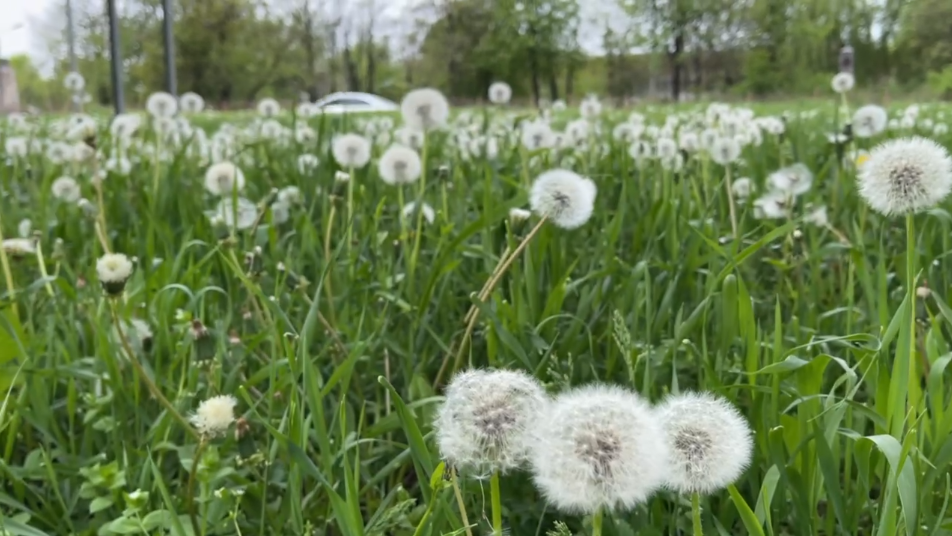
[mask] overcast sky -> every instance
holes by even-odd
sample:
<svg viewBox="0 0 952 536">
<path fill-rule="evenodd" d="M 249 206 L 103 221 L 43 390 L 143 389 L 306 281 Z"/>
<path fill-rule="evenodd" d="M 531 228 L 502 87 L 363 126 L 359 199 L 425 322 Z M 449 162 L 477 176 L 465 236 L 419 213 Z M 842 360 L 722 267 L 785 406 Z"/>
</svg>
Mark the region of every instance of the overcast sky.
<svg viewBox="0 0 952 536">
<path fill-rule="evenodd" d="M 47 72 L 52 69 L 52 63 L 43 40 L 44 26 L 49 26 L 50 17 L 56 7 L 64 4 L 64 0 L 0 0 L 0 56 L 7 57 L 18 54 L 29 54 L 42 71 Z M 614 0 L 580 0 L 580 16 L 582 24 L 579 38 L 580 44 L 588 53 L 601 53 L 601 40 L 607 23 L 617 30 L 623 31 L 627 22 Z M 398 21 L 400 12 L 408 9 L 416 0 L 382 0 L 385 7 L 383 17 Z M 343 0 L 345 4 L 356 3 L 363 0 Z"/>
</svg>

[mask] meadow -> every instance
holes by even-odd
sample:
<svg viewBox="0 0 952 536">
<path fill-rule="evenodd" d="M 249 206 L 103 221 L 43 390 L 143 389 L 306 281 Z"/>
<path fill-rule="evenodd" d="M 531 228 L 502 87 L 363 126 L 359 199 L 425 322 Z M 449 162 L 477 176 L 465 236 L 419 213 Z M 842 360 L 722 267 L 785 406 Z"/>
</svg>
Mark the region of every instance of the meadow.
<svg viewBox="0 0 952 536">
<path fill-rule="evenodd" d="M 951 535 L 952 413 L 950 384 L 952 221 L 948 200 L 914 206 L 906 217 L 870 206 L 857 181 L 883 141 L 917 135 L 951 147 L 952 106 L 934 102 L 859 111 L 847 87 L 826 102 L 752 109 L 715 103 L 613 109 L 593 98 L 536 112 L 495 104 L 453 112 L 432 92 L 408 94 L 402 115 L 326 115 L 265 100 L 252 118 L 203 113 L 200 97 L 155 94 L 144 111 L 120 116 L 12 116 L 0 121 L 0 224 L 4 281 L 0 338 L 0 535 L 44 535 L 554 535 Z M 648 457 L 666 429 L 655 427 L 655 407 L 684 392 L 704 392 L 731 407 L 749 434 L 697 464 L 736 469 L 699 493 L 660 483 L 675 470 Z M 621 421 L 618 444 L 596 446 L 611 459 L 554 487 L 552 439 L 564 417 L 584 428 L 617 410 L 647 422 Z M 472 369 L 521 372 L 479 384 L 468 396 L 501 412 L 503 432 L 533 428 L 516 460 L 500 461 L 512 442 L 479 436 L 480 420 L 458 437 L 450 387 Z M 603 405 L 562 415 L 509 413 L 514 391 L 498 394 L 514 376 L 549 409 L 599 383 Z M 634 482 L 620 492 L 607 482 L 623 473 Z"/>
</svg>

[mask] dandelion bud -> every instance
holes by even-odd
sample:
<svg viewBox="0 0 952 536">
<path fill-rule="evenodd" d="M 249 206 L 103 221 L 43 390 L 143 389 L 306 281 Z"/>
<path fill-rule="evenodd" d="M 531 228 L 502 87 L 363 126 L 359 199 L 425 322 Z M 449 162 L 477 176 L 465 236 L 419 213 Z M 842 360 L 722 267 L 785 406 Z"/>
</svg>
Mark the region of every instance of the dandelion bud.
<svg viewBox="0 0 952 536">
<path fill-rule="evenodd" d="M 556 398 L 534 426 L 530 457 L 536 484 L 551 504 L 564 511 L 590 514 L 604 508 L 628 509 L 646 500 L 663 485 L 668 468 L 668 447 L 661 424 L 648 403 L 635 393 L 618 387 L 593 385 L 569 391 Z"/>
<path fill-rule="evenodd" d="M 531 211 L 519 208 L 512 208 L 509 212 L 509 217 L 510 221 L 514 223 L 519 222 L 525 221 L 531 217 Z"/>
<path fill-rule="evenodd" d="M 501 370 L 471 370 L 457 375 L 446 388 L 446 400 L 439 410 L 434 425 L 441 454 L 448 464 L 464 469 L 505 472 L 518 467 L 525 461 L 529 446 L 527 432 L 546 402 L 546 394 L 535 379 L 522 372 Z"/>
<path fill-rule="evenodd" d="M 220 395 L 203 401 L 199 406 L 195 414 L 191 415 L 189 419 L 201 435 L 207 438 L 213 438 L 224 434 L 235 419 L 234 409 L 237 404 L 237 399 L 230 395 Z"/>
<path fill-rule="evenodd" d="M 109 253 L 102 256 L 97 262 L 97 274 L 103 288 L 106 293 L 111 296 L 117 296 L 122 293 L 128 280 L 131 276 L 133 269 L 133 263 L 125 254 L 113 254 Z"/>
<path fill-rule="evenodd" d="M 931 289 L 926 286 L 921 286 L 916 289 L 916 294 L 919 299 L 928 299 L 931 295 Z"/>
<path fill-rule="evenodd" d="M 751 432 L 747 423 L 735 408 L 723 399 L 706 394 L 689 393 L 670 397 L 657 409 L 663 428 L 666 443 L 671 454 L 669 468 L 666 474 L 667 485 L 680 493 L 710 493 L 721 489 L 736 481 L 750 463 L 752 448 Z"/>
<path fill-rule="evenodd" d="M 340 170 L 335 173 L 335 181 L 343 183 L 350 181 L 351 177 L 347 172 L 341 171 Z"/>
<path fill-rule="evenodd" d="M 802 231 L 799 229 L 795 229 L 792 234 L 792 236 L 794 240 L 798 240 L 802 239 L 803 235 Z"/>
</svg>

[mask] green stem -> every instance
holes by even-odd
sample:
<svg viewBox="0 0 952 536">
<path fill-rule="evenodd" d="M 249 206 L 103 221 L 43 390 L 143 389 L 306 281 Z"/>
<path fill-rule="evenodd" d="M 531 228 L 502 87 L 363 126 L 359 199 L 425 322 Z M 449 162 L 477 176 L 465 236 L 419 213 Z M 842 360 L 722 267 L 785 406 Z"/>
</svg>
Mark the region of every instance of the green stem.
<svg viewBox="0 0 952 536">
<path fill-rule="evenodd" d="M 907 254 L 906 263 L 907 279 L 906 288 L 908 304 L 908 314 L 907 323 L 909 331 L 908 379 L 909 422 L 914 423 L 916 419 L 918 382 L 916 362 L 917 340 L 916 331 L 916 241 L 914 219 L 914 214 L 910 213 L 906 217 L 906 228 Z"/>
<path fill-rule="evenodd" d="M 498 471 L 494 471 L 491 477 L 491 491 L 492 511 L 493 533 L 494 536 L 501 536 L 503 533 L 501 504 L 500 481 L 500 476 Z"/>
<path fill-rule="evenodd" d="M 703 529 L 701 519 L 700 496 L 698 492 L 694 492 L 692 495 L 692 508 L 693 530 L 693 536 L 703 536 Z"/>
<path fill-rule="evenodd" d="M 465 532 L 467 536 L 473 536 L 471 531 L 470 524 L 461 492 L 458 479 L 458 474 L 455 468 L 452 471 L 452 483 L 454 490 L 455 497 L 457 502 Z"/>
<path fill-rule="evenodd" d="M 603 510 L 600 506 L 593 515 L 592 524 L 592 536 L 601 536 L 602 532 L 603 518 Z"/>
<path fill-rule="evenodd" d="M 12 299 L 16 291 L 10 266 L 7 254 L 5 249 L 2 245 L 4 238 L 1 230 L 0 232 L 0 264 L 2 264 L 2 268 L 6 285 L 10 298 Z M 18 318 L 17 308 L 15 306 L 11 309 Z"/>
<path fill-rule="evenodd" d="M 349 170 L 349 179 L 347 182 L 347 207 L 346 211 L 347 217 L 346 224 L 347 234 L 346 232 L 348 258 L 351 277 L 353 277 L 355 263 L 352 255 L 353 223 L 353 194 L 355 177 L 353 166 Z"/>
<path fill-rule="evenodd" d="M 202 534 L 197 517 L 194 499 L 194 492 L 195 476 L 197 472 L 200 460 L 207 444 L 205 437 L 202 437 L 196 450 L 188 480 L 187 489 L 187 498 L 186 502 L 194 532 L 197 535 Z"/>
</svg>

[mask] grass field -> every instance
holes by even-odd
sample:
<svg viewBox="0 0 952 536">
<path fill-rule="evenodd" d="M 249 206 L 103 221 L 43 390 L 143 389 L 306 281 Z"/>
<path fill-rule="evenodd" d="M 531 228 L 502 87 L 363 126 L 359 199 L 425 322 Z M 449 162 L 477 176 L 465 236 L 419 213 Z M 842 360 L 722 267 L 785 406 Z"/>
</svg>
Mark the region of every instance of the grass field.
<svg viewBox="0 0 952 536">
<path fill-rule="evenodd" d="M 400 117 L 302 117 L 284 109 L 268 119 L 161 113 L 130 119 L 32 117 L 0 122 L 0 212 L 5 290 L 0 338 L 0 533 L 20 536 L 117 534 L 288 535 L 587 534 L 952 535 L 948 501 L 952 488 L 952 388 L 950 384 L 952 221 L 947 201 L 907 218 L 882 216 L 859 196 L 856 179 L 871 150 L 884 140 L 918 134 L 952 147 L 952 106 L 890 107 L 891 127 L 871 137 L 829 140 L 850 114 L 833 94 L 823 106 L 757 109 L 701 105 L 635 110 L 598 109 L 590 103 L 554 113 L 551 129 L 532 112 L 497 106 L 454 113 L 447 125 L 421 132 L 402 126 Z M 621 386 L 653 403 L 687 390 L 711 393 L 735 406 L 752 433 L 750 461 L 736 478 L 699 497 L 659 488 L 618 508 L 562 509 L 551 491 L 533 485 L 539 459 L 504 471 L 469 470 L 442 451 L 436 427 L 449 381 L 471 367 L 524 371 L 552 398 L 593 382 Z M 576 229 L 564 229 L 554 213 L 525 214 L 536 177 L 551 169 L 573 170 L 597 186 L 590 219 L 581 208 Z M 411 147 L 422 163 L 415 179 L 413 157 L 383 154 L 396 141 Z M 99 262 L 108 253 L 125 254 L 135 265 L 129 277 L 120 258 Z M 371 143 L 336 140 L 351 131 Z M 651 460 L 629 459 L 636 472 Z"/>
</svg>

